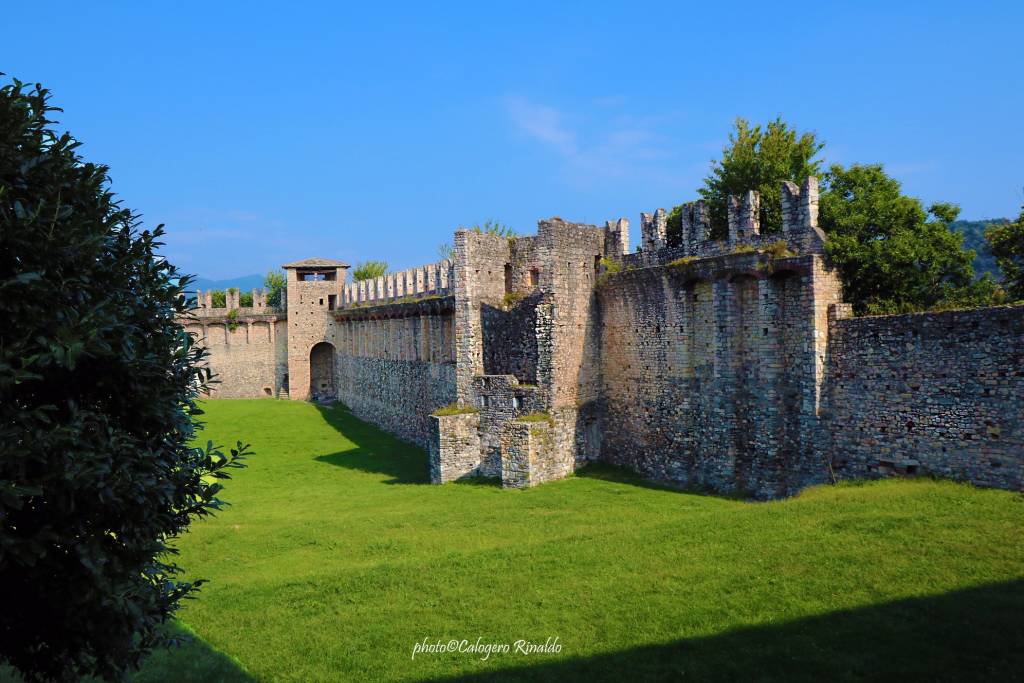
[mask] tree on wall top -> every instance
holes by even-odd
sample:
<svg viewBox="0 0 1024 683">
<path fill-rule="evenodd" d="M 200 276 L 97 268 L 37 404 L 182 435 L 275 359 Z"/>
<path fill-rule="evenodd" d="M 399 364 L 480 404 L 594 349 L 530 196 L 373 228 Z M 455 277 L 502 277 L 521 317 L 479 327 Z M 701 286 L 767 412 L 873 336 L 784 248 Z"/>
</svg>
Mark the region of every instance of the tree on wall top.
<svg viewBox="0 0 1024 683">
<path fill-rule="evenodd" d="M 799 133 L 780 118 L 769 122 L 766 126 L 752 125 L 744 118 L 737 118 L 727 146 L 723 150 L 721 160 L 714 161 L 711 171 L 698 192 L 707 203 L 712 239 L 723 239 L 728 235 L 727 200 L 728 195 L 740 196 L 749 190 L 759 191 L 761 197 L 760 222 L 762 231 L 767 233 L 780 231 L 782 225 L 781 202 L 781 182 L 788 180 L 800 185 L 807 177 L 819 174 L 821 161 L 814 159 L 824 146 L 812 132 Z M 678 245 L 681 240 L 681 206 L 676 206 L 668 216 L 667 237 L 670 245 Z"/>
<path fill-rule="evenodd" d="M 810 175 L 822 175 L 819 226 L 829 235 L 826 250 L 844 285 L 844 299 L 859 313 L 890 313 L 945 307 L 967 307 L 1000 302 L 1002 294 L 991 275 L 975 279 L 972 263 L 974 252 L 963 248 L 961 235 L 949 227 L 959 211 L 953 204 L 936 203 L 927 210 L 918 199 L 904 195 L 898 181 L 886 174 L 880 165 L 831 166 L 823 175 L 816 155 L 825 147 L 811 132 L 800 133 L 779 118 L 762 127 L 738 118 L 728 144 L 699 192 L 708 204 L 713 239 L 724 239 L 727 233 L 727 195 L 739 196 L 751 188 L 761 193 L 761 231 L 772 232 L 781 228 L 781 182 L 787 180 L 799 184 Z M 669 245 L 678 245 L 681 239 L 681 207 L 677 206 L 668 216 Z"/>
<path fill-rule="evenodd" d="M 0 660 L 14 665 L 28 680 L 73 679 L 90 674 L 110 679 L 123 678 L 162 637 L 161 624 L 201 582 L 181 582 L 169 543 L 195 519 L 219 508 L 219 483 L 248 451 L 241 443 L 226 456 L 214 447 L 192 448 L 200 413 L 194 399 L 210 374 L 196 365 L 205 355 L 175 319 L 190 309 L 184 293 L 190 280 L 158 254 L 163 229 L 141 230 L 136 214 L 121 206 L 109 190 L 108 169 L 77 156 L 78 141 L 50 129 L 48 91 L 38 86 L 30 89 L 16 80 L 0 88 L 0 606 Z"/>
</svg>

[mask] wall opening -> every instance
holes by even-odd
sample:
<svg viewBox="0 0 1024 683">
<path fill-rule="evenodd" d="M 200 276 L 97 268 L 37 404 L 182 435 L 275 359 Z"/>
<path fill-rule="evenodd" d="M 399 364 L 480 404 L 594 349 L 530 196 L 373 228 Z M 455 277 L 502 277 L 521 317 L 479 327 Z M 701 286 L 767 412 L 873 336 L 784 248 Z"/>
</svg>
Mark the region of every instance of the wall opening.
<svg viewBox="0 0 1024 683">
<path fill-rule="evenodd" d="M 314 401 L 321 401 L 332 400 L 336 398 L 336 394 L 334 374 L 335 352 L 334 346 L 327 342 L 320 342 L 312 347 L 309 358 L 310 368 L 310 398 Z"/>
<path fill-rule="evenodd" d="M 329 310 L 335 310 L 337 305 L 337 295 L 332 294 L 328 296 L 328 306 Z"/>
<path fill-rule="evenodd" d="M 529 279 L 530 277 L 530 287 L 537 287 L 539 284 L 539 271 L 536 267 L 530 270 Z"/>
<path fill-rule="evenodd" d="M 505 294 L 510 294 L 514 291 L 513 274 L 513 270 L 511 264 L 504 264 L 504 288 Z"/>
</svg>

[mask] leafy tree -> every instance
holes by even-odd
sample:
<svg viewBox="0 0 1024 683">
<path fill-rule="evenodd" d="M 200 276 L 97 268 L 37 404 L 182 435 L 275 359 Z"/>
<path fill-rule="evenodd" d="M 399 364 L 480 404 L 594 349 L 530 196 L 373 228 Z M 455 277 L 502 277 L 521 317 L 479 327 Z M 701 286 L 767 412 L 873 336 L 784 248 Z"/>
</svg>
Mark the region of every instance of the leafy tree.
<svg viewBox="0 0 1024 683">
<path fill-rule="evenodd" d="M 371 261 L 363 262 L 357 265 L 353 272 L 353 277 L 354 281 L 370 280 L 386 274 L 388 267 L 387 261 Z"/>
<path fill-rule="evenodd" d="M 287 283 L 285 275 L 279 271 L 270 270 L 267 274 L 264 280 L 264 287 L 267 292 L 267 305 L 274 307 L 281 307 Z"/>
<path fill-rule="evenodd" d="M 109 190 L 108 168 L 82 160 L 73 137 L 52 131 L 48 90 L 14 81 L 0 88 L 0 658 L 31 680 L 68 680 L 91 674 L 113 679 L 124 677 L 161 638 L 161 626 L 198 583 L 180 582 L 170 543 L 196 518 L 219 508 L 219 483 L 248 451 L 240 444 L 226 456 L 211 444 L 201 449 L 189 445 L 198 430 L 196 392 L 210 377 L 197 364 L 205 355 L 176 320 L 190 309 L 184 293 L 190 280 L 158 254 L 163 228 L 141 231 L 138 216 L 119 204 Z"/>
<path fill-rule="evenodd" d="M 800 184 L 809 176 L 819 174 L 821 161 L 814 159 L 823 146 L 812 132 L 799 133 L 779 118 L 763 127 L 759 125 L 751 126 L 747 120 L 738 117 L 721 160 L 713 162 L 711 173 L 705 178 L 704 186 L 697 191 L 707 203 L 712 239 L 724 239 L 728 236 L 727 197 L 755 190 L 761 194 L 761 231 L 767 233 L 781 230 L 781 182 L 787 180 Z M 681 243 L 681 207 L 677 206 L 669 213 L 667 231 L 668 243 L 673 247 Z"/>
<path fill-rule="evenodd" d="M 986 230 L 985 236 L 1002 274 L 1002 283 L 1010 300 L 1024 300 L 1024 206 L 1021 213 L 1015 222 L 1002 225 L 993 225 Z"/>
<path fill-rule="evenodd" d="M 834 164 L 822 178 L 823 191 L 820 198 L 820 226 L 828 234 L 827 251 L 843 282 L 845 299 L 860 313 L 889 313 L 956 305 L 983 304 L 996 295 L 994 281 L 989 275 L 975 283 L 972 263 L 975 253 L 962 247 L 962 235 L 950 229 L 960 209 L 949 203 L 935 203 L 926 211 L 919 200 L 902 194 L 900 183 L 886 174 L 880 164 L 843 167 Z"/>
<path fill-rule="evenodd" d="M 215 290 L 210 292 L 211 296 L 211 306 L 215 308 L 222 308 L 226 306 L 226 293 L 222 290 Z"/>
<path fill-rule="evenodd" d="M 249 292 L 244 292 L 240 293 L 239 298 L 239 307 L 252 307 L 254 302 L 253 296 L 251 291 Z"/>
</svg>

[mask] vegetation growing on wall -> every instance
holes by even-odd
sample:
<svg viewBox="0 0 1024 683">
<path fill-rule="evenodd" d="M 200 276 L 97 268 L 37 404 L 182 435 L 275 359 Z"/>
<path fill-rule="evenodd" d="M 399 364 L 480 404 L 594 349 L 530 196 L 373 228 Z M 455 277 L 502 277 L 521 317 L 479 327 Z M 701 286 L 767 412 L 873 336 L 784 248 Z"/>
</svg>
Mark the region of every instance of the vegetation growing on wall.
<svg viewBox="0 0 1024 683">
<path fill-rule="evenodd" d="M 450 416 L 454 415 L 478 413 L 478 409 L 474 407 L 466 405 L 461 405 L 457 403 L 451 403 L 436 410 L 431 414 L 435 416 Z"/>
</svg>

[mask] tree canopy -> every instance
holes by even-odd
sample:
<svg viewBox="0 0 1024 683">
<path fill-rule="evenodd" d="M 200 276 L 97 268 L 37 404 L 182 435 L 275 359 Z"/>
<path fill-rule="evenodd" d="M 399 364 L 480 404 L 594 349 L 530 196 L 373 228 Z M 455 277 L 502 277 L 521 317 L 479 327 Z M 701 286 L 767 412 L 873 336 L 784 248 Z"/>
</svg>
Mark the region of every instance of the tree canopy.
<svg viewBox="0 0 1024 683">
<path fill-rule="evenodd" d="M 273 307 L 281 307 L 283 301 L 287 283 L 285 274 L 279 271 L 270 270 L 264 278 L 264 286 L 267 296 L 267 305 Z"/>
<path fill-rule="evenodd" d="M 853 304 L 857 313 L 889 313 L 952 306 L 985 304 L 996 296 L 995 281 L 988 275 L 975 282 L 973 268 L 974 252 L 963 248 L 963 236 L 949 227 L 960 211 L 957 206 L 947 203 L 935 203 L 926 210 L 919 199 L 903 195 L 900 183 L 885 173 L 881 164 L 855 165 L 845 168 L 834 164 L 822 178 L 819 225 L 828 234 L 827 253 L 842 277 L 845 300 Z"/>
<path fill-rule="evenodd" d="M 989 273 L 975 280 L 972 263 L 976 252 L 964 248 L 962 235 L 951 228 L 959 209 L 948 203 L 936 203 L 926 210 L 918 199 L 904 195 L 900 183 L 885 173 L 881 165 L 832 166 L 824 174 L 817 156 L 825 147 L 812 132 L 800 132 L 779 118 L 762 127 L 739 118 L 722 154 L 698 192 L 707 203 L 713 240 L 727 238 L 727 197 L 753 189 L 761 194 L 761 232 L 770 233 L 781 229 L 781 185 L 784 180 L 800 184 L 810 175 L 821 176 L 820 226 L 828 235 L 827 251 L 844 284 L 844 297 L 860 313 L 885 313 L 949 306 L 982 305 L 1000 301 L 1000 290 Z M 671 247 L 681 242 L 681 205 L 668 215 L 668 240 Z"/>
<path fill-rule="evenodd" d="M 69 680 L 92 674 L 115 680 L 134 668 L 161 637 L 161 624 L 201 582 L 181 582 L 170 544 L 196 518 L 219 508 L 219 483 L 247 452 L 241 444 L 226 456 L 213 446 L 192 447 L 201 411 L 194 399 L 209 376 L 198 364 L 205 354 L 177 321 L 190 308 L 184 294 L 190 280 L 159 254 L 163 226 L 144 231 L 136 214 L 121 206 L 110 191 L 107 168 L 80 158 L 76 139 L 52 130 L 47 89 L 14 81 L 0 88 L 0 606 L 0 659 L 14 665 L 28 680 Z"/>
<path fill-rule="evenodd" d="M 990 245 L 990 249 L 1002 274 L 1002 284 L 1006 291 L 1009 298 L 1013 300 L 1024 300 L 1024 206 L 1016 222 L 1000 225 L 993 225 L 986 230 L 985 236 Z"/>
<path fill-rule="evenodd" d="M 382 276 L 387 273 L 388 267 L 387 262 L 370 260 L 360 263 L 354 268 L 352 273 L 354 281 L 360 281 L 373 279 Z"/>
<path fill-rule="evenodd" d="M 731 195 L 739 196 L 749 190 L 757 190 L 761 196 L 761 232 L 775 232 L 781 230 L 781 182 L 787 180 L 800 184 L 809 176 L 819 174 L 821 161 L 814 159 L 824 145 L 812 132 L 799 133 L 779 118 L 764 125 L 751 125 L 746 119 L 738 118 L 720 160 L 714 161 L 711 172 L 697 192 L 707 202 L 712 239 L 723 239 L 728 235 L 727 197 Z M 674 246 L 681 242 L 681 207 L 677 206 L 669 213 L 667 230 L 668 244 Z"/>
</svg>

